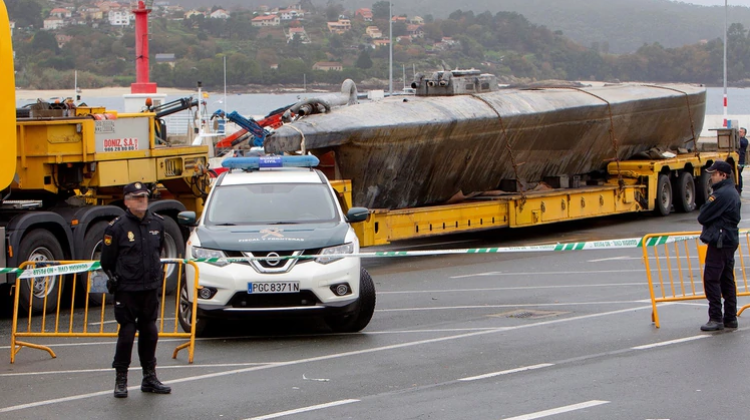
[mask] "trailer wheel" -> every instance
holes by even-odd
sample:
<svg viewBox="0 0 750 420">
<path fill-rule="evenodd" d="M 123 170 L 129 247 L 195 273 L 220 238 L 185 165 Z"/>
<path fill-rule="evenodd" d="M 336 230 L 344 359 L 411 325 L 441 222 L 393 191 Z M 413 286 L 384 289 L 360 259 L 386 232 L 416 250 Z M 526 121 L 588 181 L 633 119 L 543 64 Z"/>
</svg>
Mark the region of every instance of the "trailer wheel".
<svg viewBox="0 0 750 420">
<path fill-rule="evenodd" d="M 708 167 L 702 168 L 701 173 L 697 179 L 695 184 L 696 192 L 696 199 L 695 199 L 697 207 L 701 206 L 707 202 L 709 197 L 712 193 L 712 190 L 710 177 L 710 173 L 709 173 L 704 170 Z"/>
<path fill-rule="evenodd" d="M 33 313 L 41 312 L 45 307 L 44 299 L 47 295 L 46 309 L 48 313 L 54 311 L 57 304 L 58 291 L 62 284 L 62 276 L 56 276 L 39 277 L 32 283 L 30 279 L 21 280 L 19 290 L 19 303 L 21 308 L 28 312 L 29 310 Z M 18 252 L 19 261 L 28 261 L 39 262 L 64 260 L 65 256 L 58 240 L 51 232 L 41 229 L 35 229 L 26 234 L 21 241 Z"/>
<path fill-rule="evenodd" d="M 87 231 L 85 235 L 82 255 L 84 259 L 96 261 L 101 260 L 101 255 L 104 232 L 109 224 L 107 221 L 101 221 L 93 224 Z M 78 290 L 77 295 L 85 297 L 87 290 L 87 286 L 89 279 L 97 273 L 102 273 L 102 269 L 78 275 L 79 282 L 77 285 Z M 89 295 L 89 306 L 96 306 L 101 305 L 103 299 L 109 303 L 113 300 L 111 294 L 103 294 L 93 293 Z"/>
<path fill-rule="evenodd" d="M 655 211 L 657 215 L 666 216 L 670 214 L 672 205 L 672 197 L 673 197 L 671 184 L 669 178 L 666 174 L 660 174 L 658 177 L 655 204 Z"/>
<path fill-rule="evenodd" d="M 165 214 L 164 219 L 164 246 L 161 254 L 162 258 L 182 258 L 185 253 L 185 242 L 179 227 L 175 220 Z M 178 271 L 176 264 L 168 264 L 166 278 L 166 293 L 170 294 L 176 290 Z"/>
<path fill-rule="evenodd" d="M 675 192 L 675 197 L 674 204 L 676 211 L 685 213 L 693 211 L 695 207 L 696 189 L 694 180 L 692 174 L 688 172 L 681 172 L 679 176 L 672 187 Z"/>
<path fill-rule="evenodd" d="M 376 296 L 375 287 L 372 279 L 368 272 L 363 268 L 361 268 L 360 277 L 360 294 L 356 310 L 352 313 L 344 316 L 332 317 L 326 317 L 324 322 L 335 332 L 357 332 L 363 329 L 369 324 L 374 312 L 376 300 Z"/>
</svg>

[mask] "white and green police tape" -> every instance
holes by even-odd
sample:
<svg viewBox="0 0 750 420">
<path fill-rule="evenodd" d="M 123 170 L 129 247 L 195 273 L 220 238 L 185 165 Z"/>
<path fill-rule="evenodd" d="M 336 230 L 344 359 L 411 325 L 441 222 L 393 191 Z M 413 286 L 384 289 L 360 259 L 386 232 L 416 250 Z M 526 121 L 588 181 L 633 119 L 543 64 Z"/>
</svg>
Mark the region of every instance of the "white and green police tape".
<svg viewBox="0 0 750 420">
<path fill-rule="evenodd" d="M 644 245 L 643 238 L 631 238 L 612 240 L 563 243 L 532 246 L 501 247 L 411 251 L 383 251 L 367 253 L 351 254 L 301 255 L 296 256 L 260 257 L 205 258 L 184 260 L 176 259 L 164 259 L 163 261 L 181 262 L 230 263 L 257 260 L 269 260 L 335 258 L 351 257 L 370 258 L 407 257 L 465 254 L 490 254 L 536 252 L 578 251 L 595 250 L 630 249 L 648 247 L 685 241 L 697 238 L 697 235 L 670 236 L 652 236 Z M 19 275 L 21 279 L 70 274 L 99 270 L 101 268 L 98 260 L 71 264 L 53 265 L 44 267 L 23 269 L 17 268 L 0 268 L 0 274 L 14 274 Z M 55 262 L 45 262 L 49 264 Z"/>
<path fill-rule="evenodd" d="M 70 274 L 97 270 L 101 268 L 99 261 L 90 261 L 79 263 L 58 265 L 35 268 L 29 268 L 25 269 L 17 268 L 0 268 L 0 274 L 17 274 L 22 279 L 59 275 Z"/>
</svg>

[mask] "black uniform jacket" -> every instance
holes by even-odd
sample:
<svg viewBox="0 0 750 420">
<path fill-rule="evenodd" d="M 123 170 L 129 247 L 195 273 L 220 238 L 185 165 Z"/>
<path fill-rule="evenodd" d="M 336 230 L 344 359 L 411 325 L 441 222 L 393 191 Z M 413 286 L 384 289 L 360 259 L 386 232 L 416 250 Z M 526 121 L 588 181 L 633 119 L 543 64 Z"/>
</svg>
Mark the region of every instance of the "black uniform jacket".
<svg viewBox="0 0 750 420">
<path fill-rule="evenodd" d="M 719 248 L 726 247 L 735 248 L 739 243 L 739 233 L 738 226 L 740 219 L 741 204 L 739 195 L 735 188 L 734 183 L 731 179 L 726 179 L 713 185 L 713 192 L 706 203 L 701 207 L 698 222 L 704 226 L 700 237 L 702 242 L 715 246 Z"/>
<path fill-rule="evenodd" d="M 101 267 L 106 272 L 111 272 L 117 275 L 118 279 L 117 291 L 141 291 L 158 289 L 162 286 L 163 269 L 160 261 L 164 235 L 163 217 L 148 211 L 143 219 L 139 219 L 128 211 L 125 216 L 118 217 L 109 224 L 104 233 L 101 256 Z"/>
</svg>

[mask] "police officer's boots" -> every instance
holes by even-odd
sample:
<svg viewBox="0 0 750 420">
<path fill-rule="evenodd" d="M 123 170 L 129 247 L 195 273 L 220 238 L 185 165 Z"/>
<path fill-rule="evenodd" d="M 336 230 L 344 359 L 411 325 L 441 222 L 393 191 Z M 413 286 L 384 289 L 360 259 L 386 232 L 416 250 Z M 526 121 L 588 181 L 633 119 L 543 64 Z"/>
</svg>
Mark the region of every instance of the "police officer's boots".
<svg viewBox="0 0 750 420">
<path fill-rule="evenodd" d="M 161 394 L 171 394 L 171 388 L 161 383 L 158 379 L 155 372 L 155 366 L 150 366 L 148 367 L 143 367 L 143 378 L 141 386 L 141 392 L 147 392 Z"/>
<path fill-rule="evenodd" d="M 128 394 L 127 383 L 127 369 L 116 369 L 116 379 L 114 393 L 114 398 L 127 398 Z"/>
</svg>

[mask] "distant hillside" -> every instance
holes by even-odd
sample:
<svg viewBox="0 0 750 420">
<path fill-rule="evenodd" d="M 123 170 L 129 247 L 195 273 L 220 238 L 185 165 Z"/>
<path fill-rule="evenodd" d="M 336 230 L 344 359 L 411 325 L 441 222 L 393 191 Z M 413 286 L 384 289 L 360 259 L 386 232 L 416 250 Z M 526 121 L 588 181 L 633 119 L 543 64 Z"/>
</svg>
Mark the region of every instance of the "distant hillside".
<svg viewBox="0 0 750 420">
<path fill-rule="evenodd" d="M 445 18 L 454 10 L 473 11 L 476 15 L 487 10 L 493 13 L 504 11 L 518 12 L 536 24 L 544 25 L 553 30 L 562 30 L 565 35 L 583 45 L 588 47 L 595 43 L 602 45 L 607 42 L 611 53 L 622 53 L 633 52 L 644 44 L 658 42 L 666 47 L 677 47 L 722 37 L 725 13 L 723 5 L 710 7 L 662 0 L 504 0 L 500 1 L 484 0 L 413 0 L 394 4 L 394 14 L 424 15 L 431 14 L 436 18 Z M 253 0 L 172 0 L 177 3 L 190 7 L 201 5 L 210 7 L 218 1 L 223 7 L 240 6 L 248 8 L 262 4 L 274 6 L 289 3 L 281 1 L 277 4 L 271 1 Z M 730 6 L 730 22 L 750 22 L 750 7 Z M 361 7 L 371 7 L 375 1 L 364 0 L 345 0 L 336 2 L 351 10 Z M 324 8 L 327 3 L 323 0 L 311 0 L 316 7 Z"/>
<path fill-rule="evenodd" d="M 381 85 L 388 79 L 390 50 L 371 28 L 389 28 L 388 2 L 378 1 L 373 22 L 356 19 L 333 32 L 328 23 L 347 13 L 343 5 L 332 1 L 324 7 L 306 6 L 304 21 L 276 19 L 271 26 L 253 26 L 255 15 L 252 11 L 231 9 L 231 15 L 225 19 L 207 17 L 202 13 L 193 13 L 189 18 L 160 9 L 153 9 L 150 28 L 151 77 L 163 87 L 189 87 L 200 79 L 206 88 L 223 85 L 223 69 L 225 57 L 227 79 L 237 86 L 257 85 L 264 86 L 298 84 L 337 84 L 347 78 L 372 86 Z M 400 36 L 393 46 L 393 66 L 430 71 L 447 63 L 450 67 L 475 68 L 496 74 L 505 84 L 546 79 L 621 81 L 680 82 L 715 84 L 722 81 L 723 43 L 714 37 L 708 42 L 670 48 L 658 43 L 643 44 L 632 54 L 614 54 L 610 39 L 624 42 L 624 38 L 598 38 L 587 45 L 577 43 L 553 27 L 535 24 L 518 12 L 474 12 L 455 10 L 446 19 L 422 12 L 425 24 L 408 24 L 405 18 L 393 23 L 394 35 Z M 135 37 L 132 26 L 114 26 L 107 21 L 81 25 L 79 9 L 57 29 L 39 30 L 41 20 L 50 14 L 41 6 L 48 6 L 47 0 L 9 0 L 11 18 L 17 22 L 13 38 L 17 86 L 47 88 L 71 86 L 77 70 L 79 86 L 88 87 L 131 84 L 134 79 Z M 732 24 L 729 30 L 727 80 L 734 85 L 750 85 L 750 37 L 742 24 Z M 600 9 L 589 7 L 591 14 L 618 13 L 598 2 Z M 608 34 L 618 29 L 625 32 L 626 20 L 622 18 L 618 27 L 610 26 Z M 665 19 L 651 11 L 648 19 Z M 651 0 L 665 6 L 674 6 L 664 0 Z M 549 8 L 547 14 L 559 13 Z M 558 0 L 573 4 L 575 0 Z"/>
</svg>

